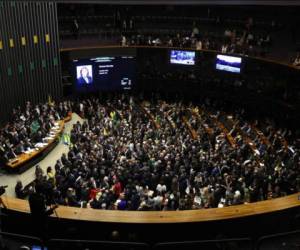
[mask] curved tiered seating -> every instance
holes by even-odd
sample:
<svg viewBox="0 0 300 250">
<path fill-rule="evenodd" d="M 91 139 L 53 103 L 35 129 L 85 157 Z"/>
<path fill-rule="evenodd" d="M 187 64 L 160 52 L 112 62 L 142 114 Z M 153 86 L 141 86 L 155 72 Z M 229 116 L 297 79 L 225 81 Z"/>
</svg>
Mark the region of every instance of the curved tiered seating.
<svg viewBox="0 0 300 250">
<path fill-rule="evenodd" d="M 248 130 L 239 126 L 239 120 L 231 118 L 224 113 L 211 111 L 207 112 L 204 107 L 186 106 L 180 102 L 167 103 L 159 100 L 154 103 L 134 101 L 123 96 L 122 101 L 111 99 L 102 103 L 95 99 L 86 101 L 83 111 L 88 117 L 83 125 L 77 124 L 71 132 L 71 141 L 75 148 L 71 148 L 68 158 L 61 159 L 68 165 L 60 167 L 57 174 L 61 181 L 66 181 L 65 171 L 69 171 L 67 166 L 75 166 L 73 170 L 74 181 L 79 177 L 79 190 L 92 182 L 87 177 L 90 173 L 89 168 L 92 168 L 94 180 L 92 186 L 88 186 L 88 196 L 75 195 L 71 193 L 66 196 L 60 197 L 58 202 L 72 206 L 82 206 L 82 202 L 96 209 L 101 205 L 110 210 L 118 209 L 127 210 L 179 210 L 222 207 L 272 198 L 297 192 L 298 188 L 294 182 L 291 186 L 283 186 L 281 191 L 275 181 L 277 169 L 274 160 L 266 162 L 258 150 Z M 268 190 L 264 189 L 262 196 L 257 192 L 258 188 L 254 179 L 249 179 L 249 172 L 255 174 L 255 171 L 260 171 L 269 183 Z M 130 203 L 132 196 L 138 189 L 139 195 L 133 208 Z M 112 199 L 96 198 L 96 193 L 108 195 Z M 286 158 L 280 158 L 275 161 L 283 164 L 287 164 Z M 153 202 L 146 203 L 145 196 L 153 196 Z M 89 167 L 80 170 L 81 176 L 77 170 L 83 163 Z M 170 197 L 175 197 L 175 205 L 169 201 Z M 69 188 L 73 190 L 72 182 L 66 182 Z M 219 191 L 219 197 L 215 196 L 215 189 Z M 62 183 L 58 183 L 57 189 L 63 187 Z M 117 205 L 123 200 L 123 208 Z M 289 163 L 294 169 L 296 163 Z M 87 150 L 90 154 L 81 154 Z M 110 165 L 103 165 L 106 160 Z M 109 178 L 114 174 L 114 180 Z M 155 199 L 159 199 L 156 206 Z M 104 183 L 103 177 L 107 179 Z M 200 117 L 199 110 L 202 112 Z"/>
</svg>

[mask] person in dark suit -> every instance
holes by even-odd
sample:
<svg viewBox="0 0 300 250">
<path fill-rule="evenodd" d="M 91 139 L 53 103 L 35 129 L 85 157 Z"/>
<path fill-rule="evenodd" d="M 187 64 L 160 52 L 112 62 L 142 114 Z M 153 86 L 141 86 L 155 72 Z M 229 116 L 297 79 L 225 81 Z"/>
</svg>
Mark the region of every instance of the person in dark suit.
<svg viewBox="0 0 300 250">
<path fill-rule="evenodd" d="M 48 209 L 46 203 L 46 197 L 44 194 L 45 187 L 44 187 L 43 183 L 37 183 L 35 187 L 35 192 L 29 195 L 29 203 L 32 220 L 34 228 L 36 235 L 44 239 L 47 238 L 47 232 L 48 228 L 47 223 L 47 217 L 50 216 L 57 207 L 56 205 Z"/>
<path fill-rule="evenodd" d="M 43 132 L 39 131 L 36 133 L 35 134 L 33 137 L 33 140 L 32 141 L 36 143 L 39 143 L 43 141 L 42 139 L 43 137 L 42 138 L 42 133 Z"/>
<path fill-rule="evenodd" d="M 23 141 L 19 141 L 21 142 L 16 146 L 15 153 L 18 155 L 22 154 L 25 150 Z"/>
<path fill-rule="evenodd" d="M 16 197 L 20 199 L 24 199 L 27 195 L 28 193 L 24 188 L 22 182 L 19 180 L 16 185 L 15 187 L 15 191 Z"/>
<path fill-rule="evenodd" d="M 78 85 L 79 84 L 91 84 L 92 82 L 92 76 L 91 78 L 90 73 L 87 67 L 82 67 L 80 70 L 80 74 L 79 78 L 77 78 Z"/>
</svg>

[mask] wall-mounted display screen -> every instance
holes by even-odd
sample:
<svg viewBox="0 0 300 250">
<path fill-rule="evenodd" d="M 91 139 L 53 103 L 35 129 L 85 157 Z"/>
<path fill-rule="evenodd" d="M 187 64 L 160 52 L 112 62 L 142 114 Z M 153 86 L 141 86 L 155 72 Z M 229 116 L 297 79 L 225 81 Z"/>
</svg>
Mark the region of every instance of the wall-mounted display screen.
<svg viewBox="0 0 300 250">
<path fill-rule="evenodd" d="M 216 69 L 219 70 L 236 73 L 240 73 L 241 71 L 241 66 L 242 58 L 238 57 L 229 56 L 225 55 L 217 55 L 216 62 Z"/>
<path fill-rule="evenodd" d="M 75 77 L 75 88 L 79 91 L 85 91 L 108 90 L 130 90 L 134 83 L 135 76 L 136 70 L 136 66 L 135 57 L 131 56 L 106 56 L 104 57 L 97 57 L 86 59 L 74 59 L 73 61 Z"/>
<path fill-rule="evenodd" d="M 170 53 L 170 63 L 173 64 L 191 65 L 195 65 L 195 52 L 193 51 L 187 51 L 175 50 L 171 50 Z"/>
</svg>

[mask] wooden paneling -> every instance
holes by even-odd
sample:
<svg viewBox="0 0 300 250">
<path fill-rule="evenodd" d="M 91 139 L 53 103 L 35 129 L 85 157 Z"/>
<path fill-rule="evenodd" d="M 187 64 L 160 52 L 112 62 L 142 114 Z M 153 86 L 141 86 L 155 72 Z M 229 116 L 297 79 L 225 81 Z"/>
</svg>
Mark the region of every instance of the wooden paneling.
<svg viewBox="0 0 300 250">
<path fill-rule="evenodd" d="M 0 39 L 3 49 L 0 50 L 0 121 L 6 121 L 11 110 L 18 105 L 23 105 L 28 100 L 34 103 L 46 101 L 49 94 L 54 98 L 60 98 L 62 95 L 61 74 L 59 54 L 59 43 L 57 13 L 57 4 L 52 2 L 2 1 L 0 7 Z M 49 42 L 46 41 L 46 33 L 49 37 Z M 57 64 L 54 63 L 55 59 L 59 60 Z"/>
</svg>

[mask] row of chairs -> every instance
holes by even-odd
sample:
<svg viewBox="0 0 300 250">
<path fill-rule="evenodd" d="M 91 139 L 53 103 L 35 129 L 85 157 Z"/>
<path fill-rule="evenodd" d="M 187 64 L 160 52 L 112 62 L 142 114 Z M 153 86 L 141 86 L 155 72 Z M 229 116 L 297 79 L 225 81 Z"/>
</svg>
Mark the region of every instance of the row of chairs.
<svg viewBox="0 0 300 250">
<path fill-rule="evenodd" d="M 162 22 L 160 21 L 167 22 L 173 22 L 177 20 L 181 23 L 187 23 L 191 24 L 195 22 L 203 24 L 212 24 L 217 22 L 217 18 L 206 17 L 192 16 L 170 16 L 166 15 L 162 16 L 150 15 L 132 15 L 133 19 L 136 21 L 141 21 Z M 76 19 L 83 22 L 88 21 L 94 21 L 92 22 L 101 21 L 111 21 L 115 20 L 115 16 L 113 14 L 109 15 L 99 15 L 77 16 L 74 15 L 70 16 L 59 16 L 58 18 L 60 22 L 72 22 Z M 222 24 L 230 25 L 231 26 L 235 24 L 238 25 L 245 25 L 246 23 L 245 19 L 233 18 L 226 18 L 222 20 Z M 258 26 L 264 27 L 264 28 L 273 26 L 271 21 L 255 21 L 255 25 Z"/>
<path fill-rule="evenodd" d="M 8 249 L 26 249 L 25 246 L 29 247 L 30 250 L 34 249 L 37 250 L 57 250 L 68 249 L 77 250 L 120 249 L 144 250 L 153 249 L 157 249 L 166 250 L 170 249 L 174 250 L 178 249 L 197 250 L 270 250 L 300 250 L 300 230 L 295 231 L 270 235 L 262 237 L 257 240 L 253 240 L 249 238 L 238 238 L 214 240 L 196 241 L 174 242 L 170 242 L 158 243 L 154 245 L 151 245 L 147 243 L 135 242 L 107 241 L 78 240 L 62 239 L 52 239 L 43 244 L 42 240 L 30 236 L 15 234 L 4 232 L 0 233 L 2 240 Z"/>
</svg>

